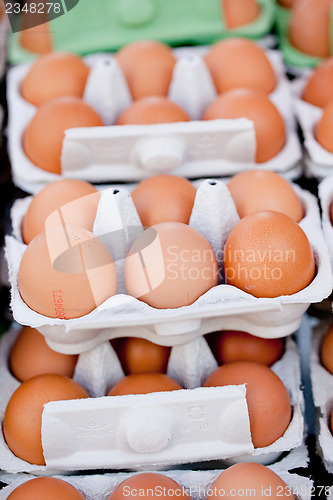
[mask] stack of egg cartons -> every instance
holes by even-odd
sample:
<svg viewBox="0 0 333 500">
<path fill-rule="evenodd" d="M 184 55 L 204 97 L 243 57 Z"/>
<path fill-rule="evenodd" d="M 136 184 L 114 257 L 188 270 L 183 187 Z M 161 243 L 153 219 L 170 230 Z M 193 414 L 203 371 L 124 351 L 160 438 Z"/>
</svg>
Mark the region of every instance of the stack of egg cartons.
<svg viewBox="0 0 333 500">
<path fill-rule="evenodd" d="M 121 57 L 101 54 L 86 57 L 87 80 L 80 90 L 85 109 L 100 119 L 91 124 L 66 122 L 66 105 L 78 106 L 78 97 L 57 97 L 58 101 L 35 103 L 49 84 L 59 93 L 59 68 L 48 78 L 41 63 L 13 66 L 8 75 L 9 147 L 14 183 L 32 195 L 15 203 L 11 212 L 13 232 L 5 241 L 11 288 L 11 306 L 16 324 L 1 340 L 1 406 L 0 468 L 4 471 L 2 480 L 10 485 L 0 493 L 0 499 L 6 499 L 16 487 L 36 476 L 56 476 L 77 488 L 85 498 L 108 499 L 117 486 L 137 471 L 166 470 L 162 473 L 177 482 L 192 498 L 204 500 L 223 468 L 231 472 L 231 463 L 252 462 L 266 464 L 284 480 L 276 486 L 278 496 L 309 499 L 313 491 L 312 480 L 288 472 L 295 468 L 306 467 L 308 458 L 304 444 L 304 408 L 298 350 L 291 336 L 299 328 L 303 315 L 311 303 L 323 301 L 332 291 L 331 265 L 315 197 L 291 182 L 290 186 L 303 209 L 298 225 L 285 216 L 295 235 L 301 231 L 312 259 L 312 273 L 296 291 L 277 294 L 256 294 L 254 289 L 227 281 L 228 275 L 223 248 L 230 243 L 234 227 L 239 227 L 239 209 L 223 178 L 258 167 L 256 155 L 260 138 L 256 118 L 235 116 L 202 119 L 219 94 L 219 78 L 212 69 L 213 49 L 183 47 L 172 52 L 158 45 L 157 49 L 175 58 L 163 102 L 177 104 L 189 119 L 178 123 L 126 122 L 124 116 L 133 106 L 133 84 Z M 132 192 L 138 181 L 159 174 L 173 174 L 191 179 L 196 191 L 187 213 L 186 230 L 178 217 L 173 225 L 186 233 L 171 243 L 188 254 L 192 235 L 210 257 L 208 266 L 213 278 L 200 289 L 197 277 L 190 286 L 179 274 L 172 282 L 165 258 L 169 244 L 158 230 L 145 229 L 141 208 Z M 50 349 L 68 356 L 71 377 L 81 386 L 79 399 L 48 396 L 38 418 L 19 409 L 23 390 L 37 383 L 26 381 L 16 371 L 14 349 L 19 350 L 20 324 L 39 330 L 32 335 L 43 347 L 43 357 L 51 354 L 40 335 L 44 335 Z M 289 86 L 278 52 L 268 51 L 267 58 L 260 52 L 259 58 L 272 73 L 275 83 L 262 100 L 272 102 L 284 135 L 274 155 L 260 160 L 260 169 L 281 172 L 290 180 L 300 173 L 301 148 L 296 131 Z M 220 331 L 241 331 L 258 338 L 258 343 L 280 338 L 280 354 L 271 361 L 271 369 L 259 365 L 256 382 L 237 377 L 220 385 L 213 380 L 220 361 L 219 348 Z M 148 364 L 155 352 L 163 353 L 162 370 L 180 390 L 161 391 L 116 392 L 129 374 L 140 370 L 127 359 L 134 338 L 144 339 L 138 357 Z M 99 192 L 53 205 L 51 182 L 62 182 L 59 197 L 65 193 L 66 179 L 84 180 L 96 184 Z M 165 212 L 180 203 L 170 187 L 166 194 L 155 197 L 154 217 L 162 205 L 161 225 L 165 224 Z M 29 460 L 23 449 L 31 450 L 36 426 L 42 440 L 42 461 Z M 27 225 L 33 214 L 38 219 L 32 223 L 46 228 L 45 234 L 30 241 Z M 286 418 L 281 409 L 286 402 L 290 417 L 281 434 L 265 442 L 265 437 Z M 139 80 L 144 75 L 149 88 L 154 77 L 149 60 L 138 63 Z M 265 389 L 260 404 L 248 398 L 253 382 Z M 259 52 L 250 42 L 228 43 L 232 50 Z M 239 472 L 231 488 L 246 488 L 246 473 Z M 277 389 L 268 389 L 268 379 L 277 380 L 284 400 L 277 399 Z M 89 228 L 71 231 L 70 225 L 86 219 Z M 309 272 L 299 269 L 299 259 L 293 263 L 298 271 L 286 284 Z M 259 252 L 261 261 L 271 254 L 268 242 Z M 143 54 L 156 44 L 150 43 L 135 45 Z M 44 65 L 61 63 L 62 57 L 51 56 Z M 197 248 L 194 243 L 192 259 L 183 259 L 191 270 Z M 27 370 L 39 372 L 34 355 Z M 27 397 L 23 406 L 28 409 L 35 396 Z M 157 293 L 169 279 L 166 295 Z M 154 198 L 154 193 L 148 189 L 143 198 Z M 70 307 L 66 302 L 68 290 L 72 290 Z M 259 481 L 260 489 L 274 487 Z M 25 443 L 14 442 L 22 433 Z M 50 378 L 46 391 L 53 392 Z M 101 261 L 95 256 L 103 248 Z M 179 181 L 169 177 L 163 183 Z M 130 337 L 128 343 L 117 340 Z M 62 142 L 64 123 L 67 130 Z M 18 364 L 23 369 L 22 355 Z"/>
</svg>

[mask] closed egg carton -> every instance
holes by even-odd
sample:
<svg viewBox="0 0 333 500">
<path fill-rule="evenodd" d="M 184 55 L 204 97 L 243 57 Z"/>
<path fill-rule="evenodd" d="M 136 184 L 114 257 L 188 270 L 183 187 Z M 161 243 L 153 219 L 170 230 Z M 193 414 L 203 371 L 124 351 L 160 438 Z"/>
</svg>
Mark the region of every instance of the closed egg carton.
<svg viewBox="0 0 333 500">
<path fill-rule="evenodd" d="M 317 202 L 313 195 L 295 186 L 304 208 L 305 216 L 299 224 L 307 235 L 314 251 L 318 273 L 311 284 L 296 294 L 272 298 L 257 298 L 233 286 L 224 284 L 213 287 L 191 305 L 173 309 L 156 309 L 132 297 L 125 295 L 124 270 L 124 260 L 133 241 L 127 231 L 127 240 L 119 250 L 115 241 L 114 248 L 109 248 L 112 256 L 121 253 L 122 259 L 116 262 L 118 277 L 118 294 L 110 298 L 98 308 L 81 318 L 65 320 L 47 317 L 35 312 L 24 303 L 18 290 L 17 275 L 21 259 L 26 247 L 20 240 L 20 225 L 30 199 L 19 201 L 14 207 L 12 215 L 15 236 L 6 237 L 6 253 L 12 290 L 12 307 L 14 318 L 18 323 L 36 328 L 44 335 L 52 348 L 65 353 L 79 353 L 90 349 L 108 339 L 124 336 L 124 329 L 132 328 L 135 336 L 166 345 L 175 345 L 190 341 L 211 331 L 226 330 L 244 330 L 257 336 L 270 338 L 287 336 L 297 330 L 303 314 L 311 303 L 319 302 L 332 292 L 332 275 L 328 251 L 322 233 Z M 209 242 L 222 266 L 221 250 L 232 228 L 239 220 L 232 198 L 224 183 L 216 180 L 206 180 L 199 185 L 190 221 L 190 225 L 201 233 Z M 103 192 L 94 228 L 94 234 L 100 235 L 127 227 L 140 227 L 141 223 L 129 193 L 123 189 L 108 189 Z M 111 219 L 109 213 L 115 214 Z"/>
<path fill-rule="evenodd" d="M 205 339 L 202 337 L 191 342 L 172 348 L 167 370 L 167 374 L 188 390 L 137 395 L 104 397 L 113 385 L 124 376 L 119 360 L 108 341 L 87 352 L 80 354 L 73 378 L 87 390 L 90 399 L 48 403 L 44 408 L 42 429 L 43 445 L 46 466 L 33 465 L 18 458 L 10 451 L 1 432 L 0 439 L 0 468 L 11 473 L 25 472 L 37 475 L 48 475 L 64 471 L 99 469 L 142 469 L 170 467 L 174 465 L 205 461 L 218 460 L 219 466 L 237 461 L 257 461 L 265 464 L 274 462 L 283 453 L 299 447 L 303 441 L 303 396 L 301 388 L 299 357 L 295 343 L 288 337 L 283 357 L 270 368 L 282 379 L 288 391 L 293 411 L 292 419 L 284 435 L 269 446 L 254 449 L 251 439 L 245 386 L 201 387 L 206 378 L 218 367 Z M 9 399 L 20 383 L 10 372 L 8 364 L 9 354 L 18 332 L 18 325 L 14 326 L 2 339 L 0 345 L 0 381 L 3 388 L 0 397 L 1 422 Z M 92 435 L 96 440 L 92 445 Z"/>
<path fill-rule="evenodd" d="M 35 193 L 48 183 L 62 177 L 77 178 L 95 183 L 126 181 L 138 181 L 157 173 L 170 172 L 191 178 L 229 175 L 254 167 L 256 145 L 253 123 L 248 119 L 199 121 L 205 109 L 216 98 L 216 90 L 203 58 L 208 49 L 191 47 L 174 50 L 177 60 L 169 90 L 169 97 L 187 112 L 192 121 L 180 123 L 151 125 L 113 125 L 120 113 L 130 105 L 131 98 L 124 76 L 112 55 L 99 54 L 86 57 L 86 62 L 91 68 L 85 91 L 84 99 L 100 113 L 106 126 L 66 130 L 62 154 L 62 175 L 47 172 L 34 165 L 25 155 L 22 145 L 22 137 L 25 129 L 36 111 L 35 107 L 23 99 L 20 93 L 21 82 L 31 66 L 27 63 L 11 68 L 8 73 L 7 94 L 9 111 L 8 144 L 14 183 L 22 189 L 30 193 Z M 270 97 L 281 113 L 286 123 L 287 141 L 282 151 L 275 157 L 260 166 L 280 172 L 290 179 L 300 174 L 301 149 L 295 128 L 290 88 L 278 51 L 267 51 L 268 55 L 276 71 L 279 82 Z"/>
</svg>

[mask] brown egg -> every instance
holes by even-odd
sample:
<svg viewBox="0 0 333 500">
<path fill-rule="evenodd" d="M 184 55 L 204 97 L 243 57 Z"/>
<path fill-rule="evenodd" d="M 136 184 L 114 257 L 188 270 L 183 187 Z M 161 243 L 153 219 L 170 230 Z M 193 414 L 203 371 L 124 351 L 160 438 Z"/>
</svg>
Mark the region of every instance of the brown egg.
<svg viewBox="0 0 333 500">
<path fill-rule="evenodd" d="M 89 73 L 89 69 L 80 57 L 73 54 L 58 52 L 52 52 L 41 57 L 34 63 L 24 79 L 21 86 L 21 93 L 23 98 L 34 105 L 39 106 L 45 102 L 54 98 L 62 96 L 75 96 L 81 98 L 83 97 L 84 90 Z"/>
<path fill-rule="evenodd" d="M 314 105 L 322 108 L 326 106 L 333 98 L 333 57 L 326 60 L 316 68 L 307 82 L 302 95 L 302 99 Z"/>
<path fill-rule="evenodd" d="M 23 147 L 26 155 L 35 165 L 44 170 L 57 174 L 61 174 L 61 156 L 63 140 L 65 135 L 65 130 L 80 127 L 88 127 L 103 126 L 102 120 L 98 114 L 90 106 L 80 99 L 76 97 L 59 97 L 45 103 L 39 107 L 36 113 L 26 128 L 23 138 Z"/>
<path fill-rule="evenodd" d="M 264 365 L 258 363 L 247 361 L 240 361 L 221 366 L 210 375 L 203 385 L 209 387 L 246 384 L 246 397 L 248 408 L 252 441 L 255 448 L 264 447 L 270 445 L 283 435 L 289 425 L 291 419 L 292 411 L 287 390 L 281 380 L 271 369 Z"/>
<path fill-rule="evenodd" d="M 117 289 L 117 277 L 114 263 L 111 255 L 101 240 L 85 229 L 68 226 L 66 227 L 53 227 L 35 237 L 27 248 L 21 260 L 18 276 L 19 291 L 24 302 L 33 310 L 48 317 L 63 319 L 81 317 L 95 309 L 107 299 L 115 294 Z"/>
<path fill-rule="evenodd" d="M 333 153 L 333 100 L 324 107 L 323 113 L 315 128 L 315 138 L 321 146 L 331 153 Z"/>
<path fill-rule="evenodd" d="M 320 349 L 320 356 L 322 365 L 331 373 L 333 374 L 333 325 L 331 325 L 326 332 L 322 340 L 321 346 Z"/>
<path fill-rule="evenodd" d="M 214 83 L 219 94 L 223 93 L 232 89 L 242 87 L 261 91 L 267 94 L 271 93 L 275 89 L 277 82 L 274 70 L 264 51 L 251 40 L 243 38 L 232 38 L 220 41 L 214 44 L 205 58 L 205 61 L 212 76 Z"/>
<path fill-rule="evenodd" d="M 169 123 L 189 121 L 189 117 L 182 108 L 165 97 L 153 96 L 149 97 L 143 98 L 132 103 L 118 118 L 117 125 L 145 125 L 161 123 Z"/>
<path fill-rule="evenodd" d="M 189 223 L 190 218 L 196 194 L 196 188 L 187 179 L 172 175 L 159 175 L 146 179 L 139 183 L 132 193 L 132 197 L 143 226 L 148 227 L 161 222 L 180 222 L 185 224 Z"/>
<path fill-rule="evenodd" d="M 19 37 L 20 45 L 26 50 L 36 54 L 45 54 L 53 51 L 53 46 L 49 27 L 49 23 L 45 23 L 37 26 L 34 26 L 28 29 L 24 29 L 19 32 Z"/>
<path fill-rule="evenodd" d="M 291 487 L 286 484 L 277 474 L 267 467 L 259 463 L 246 462 L 248 463 L 239 463 L 232 466 L 223 471 L 214 482 L 211 488 L 213 493 L 210 497 L 211 500 L 217 500 L 230 497 L 236 499 L 247 498 L 247 492 L 252 497 L 258 500 L 263 500 L 294 499 Z M 219 495 L 219 492 L 223 492 L 223 495 Z"/>
<path fill-rule="evenodd" d="M 181 390 L 182 388 L 179 384 L 165 374 L 157 373 L 142 373 L 140 374 L 134 374 L 128 375 L 120 381 L 109 391 L 108 396 L 117 396 L 133 394 L 146 394 L 156 392 L 163 392 L 168 391 Z"/>
<path fill-rule="evenodd" d="M 25 381 L 35 376 L 45 374 L 57 374 L 69 377 L 73 376 L 78 356 L 74 355 L 66 355 L 53 351 L 47 344 L 43 335 L 35 329 L 28 327 L 23 327 L 15 341 L 10 352 L 9 364 L 12 374 L 20 381 Z"/>
<path fill-rule="evenodd" d="M 116 59 L 125 75 L 131 93 L 134 100 L 149 96 L 167 96 L 176 60 L 170 48 L 162 43 L 155 41 L 137 41 L 127 45 L 116 54 Z"/>
<path fill-rule="evenodd" d="M 168 347 L 155 344 L 145 339 L 137 338 L 119 338 L 111 341 L 112 346 L 115 350 L 120 361 L 123 369 L 126 375 L 132 374 L 149 373 L 166 373 L 168 362 L 171 350 L 171 347 Z"/>
<path fill-rule="evenodd" d="M 88 394 L 80 385 L 71 379 L 60 375 L 50 374 L 45 374 L 33 378 L 21 384 L 18 389 L 14 392 L 9 401 L 4 415 L 3 428 L 4 437 L 9 448 L 16 456 L 30 463 L 40 465 L 45 465 L 42 446 L 41 433 L 42 414 L 44 405 L 49 402 L 54 401 L 88 398 Z"/>
<path fill-rule="evenodd" d="M 48 218 L 48 228 L 52 225 L 59 225 L 60 221 L 66 225 L 71 225 L 81 227 L 86 229 L 92 231 L 100 198 L 99 194 L 94 186 L 81 180 L 63 179 L 63 180 L 52 182 L 47 185 L 34 196 L 32 201 L 23 220 L 22 227 L 22 236 L 25 244 L 29 244 L 36 235 L 45 230 L 45 223 Z M 57 217 L 47 218 L 57 210 Z M 75 201 L 76 202 L 68 206 L 63 206 Z"/>
<path fill-rule="evenodd" d="M 252 23 L 257 20 L 261 12 L 259 3 L 255 0 L 221 0 L 221 4 L 224 12 L 224 18 L 227 29 L 232 29 Z"/>
<path fill-rule="evenodd" d="M 325 58 L 330 56 L 331 52 L 330 31 L 330 18 L 331 0 L 298 0 L 292 8 L 288 32 L 289 39 L 292 45 L 299 51 L 312 56 Z"/>
<path fill-rule="evenodd" d="M 279 338 L 275 339 L 267 339 L 258 337 L 242 331 L 224 331 L 220 332 L 213 332 L 207 336 L 208 343 L 219 365 L 240 361 L 251 361 L 270 366 L 281 358 L 284 351 L 284 340 Z"/>
<path fill-rule="evenodd" d="M 285 295 L 291 295 L 301 290 L 310 284 L 315 274 L 315 265 L 314 256 L 310 244 L 306 235 L 299 225 L 289 217 L 281 213 L 270 211 L 263 211 L 244 217 L 232 230 L 226 242 L 224 250 L 224 269 L 227 283 L 237 287 L 246 292 L 256 297 L 275 297 Z"/>
<path fill-rule="evenodd" d="M 265 162 L 276 156 L 284 147 L 286 140 L 286 134 L 284 121 L 279 111 L 266 95 L 258 91 L 247 89 L 236 89 L 225 93 L 212 102 L 206 110 L 203 117 L 204 120 L 227 119 L 247 118 L 253 121 L 254 125 L 257 146 L 255 162 L 260 163 Z"/>
<path fill-rule="evenodd" d="M 288 181 L 278 174 L 272 171 L 255 169 L 242 172 L 232 177 L 227 185 L 237 209 L 238 215 L 242 218 L 253 213 L 264 210 L 271 210 L 280 212 L 287 215 L 297 222 L 303 218 L 304 214 L 303 208 L 300 200 Z"/>
<path fill-rule="evenodd" d="M 85 500 L 85 498 L 74 486 L 63 480 L 51 477 L 39 477 L 27 481 L 16 488 L 7 498 L 7 500 Z"/>
<path fill-rule="evenodd" d="M 179 498 L 189 500 L 190 498 L 181 486 L 177 482 L 163 474 L 147 472 L 148 473 L 141 473 L 133 475 L 120 483 L 114 490 L 108 498 L 108 500 L 124 500 L 129 496 L 129 492 L 133 493 L 130 497 L 132 498 L 140 492 L 142 497 L 150 498 L 152 500 L 156 500 L 160 499 L 163 500 Z"/>
<path fill-rule="evenodd" d="M 176 222 L 164 222 L 153 226 L 145 231 L 133 244 L 126 262 L 125 273 L 126 286 L 128 294 L 140 299 L 155 308 L 175 308 L 191 304 L 218 282 L 218 267 L 215 255 L 212 248 L 208 242 L 198 231 L 184 224 Z"/>
</svg>

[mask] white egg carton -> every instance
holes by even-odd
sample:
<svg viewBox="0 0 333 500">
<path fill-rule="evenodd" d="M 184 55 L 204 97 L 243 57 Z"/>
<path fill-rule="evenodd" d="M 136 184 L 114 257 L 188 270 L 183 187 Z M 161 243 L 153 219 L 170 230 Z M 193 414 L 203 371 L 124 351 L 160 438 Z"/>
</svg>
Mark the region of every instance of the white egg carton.
<svg viewBox="0 0 333 500">
<path fill-rule="evenodd" d="M 304 402 L 301 386 L 299 358 L 297 347 L 291 339 L 287 339 L 285 354 L 271 367 L 287 387 L 293 411 L 292 419 L 284 435 L 268 447 L 254 449 L 251 439 L 245 385 L 210 388 L 199 387 L 218 366 L 205 339 L 201 338 L 181 346 L 173 347 L 168 365 L 168 374 L 188 390 L 140 395 L 104 397 L 113 385 L 124 376 L 120 363 L 109 341 L 80 356 L 73 377 L 89 392 L 90 399 L 47 403 L 44 408 L 42 426 L 43 447 L 46 466 L 33 465 L 18 458 L 7 447 L 2 432 L 0 436 L 0 469 L 12 473 L 26 472 L 38 475 L 57 473 L 63 471 L 98 469 L 140 469 L 169 467 L 180 464 L 227 459 L 230 464 L 239 461 L 255 461 L 267 464 L 277 460 L 282 453 L 298 447 L 302 444 L 304 428 L 303 415 Z M 11 374 L 8 367 L 8 359 L 11 347 L 17 335 L 17 326 L 4 335 L 0 344 L 0 382 L 3 389 L 0 395 L 0 417 L 1 423 L 9 399 L 20 384 Z"/>
<path fill-rule="evenodd" d="M 313 330 L 312 345 L 312 351 L 310 359 L 310 368 L 312 387 L 313 399 L 317 412 L 318 425 L 319 427 L 317 436 L 318 450 L 322 457 L 325 467 L 329 473 L 333 473 L 333 437 L 329 425 L 331 412 L 333 409 L 333 375 L 328 372 L 321 363 L 320 358 L 320 346 L 324 335 L 332 323 L 332 318 L 328 318 L 327 320 L 319 322 Z"/>
<path fill-rule="evenodd" d="M 333 202 L 333 175 L 332 175 L 325 178 L 319 185 L 318 190 L 319 198 L 322 210 L 322 224 L 323 230 L 330 253 L 331 257 L 331 262 L 333 266 L 333 224 L 332 226 L 330 211 L 331 213 L 331 206 Z"/>
<path fill-rule="evenodd" d="M 314 485 L 312 480 L 308 478 L 300 476 L 289 471 L 295 468 L 306 468 L 308 461 L 308 457 L 306 447 L 302 446 L 292 451 L 287 457 L 275 464 L 268 467 L 280 476 L 291 489 L 294 494 L 296 500 L 311 500 L 311 496 L 314 490 Z M 134 475 L 134 473 L 124 473 L 123 472 L 99 475 L 95 474 L 86 476 L 82 475 L 76 476 L 54 476 L 65 481 L 77 488 L 87 500 L 107 500 L 112 491 L 124 480 Z M 192 500 L 206 500 L 208 493 L 214 482 L 223 470 L 175 470 L 158 471 L 163 474 L 179 483 L 180 487 L 190 496 Z M 0 480 L 9 485 L 0 491 L 0 500 L 6 500 L 11 492 L 17 487 L 30 479 L 34 479 L 34 476 L 25 474 L 14 475 L 0 474 Z"/>
<path fill-rule="evenodd" d="M 112 55 L 101 54 L 87 57 L 87 62 L 92 68 L 86 87 L 84 99 L 102 115 L 106 127 L 81 128 L 68 130 L 63 144 L 62 163 L 62 176 L 44 171 L 33 164 L 23 152 L 22 139 L 24 131 L 36 111 L 35 107 L 23 99 L 20 93 L 20 84 L 30 68 L 30 63 L 11 68 L 8 73 L 7 94 L 9 111 L 8 132 L 8 145 L 14 183 L 28 193 L 35 193 L 48 183 L 62 177 L 77 178 L 97 183 L 124 181 L 137 181 L 157 173 L 170 172 L 192 178 L 229 175 L 257 166 L 254 161 L 256 147 L 253 123 L 247 119 L 199 121 L 205 108 L 216 98 L 216 90 L 202 56 L 208 48 L 190 48 L 174 49 L 178 59 L 169 91 L 169 97 L 185 109 L 193 121 L 186 123 L 131 126 L 114 126 L 117 117 L 132 101 L 124 76 Z M 259 166 L 279 172 L 290 178 L 300 174 L 301 149 L 295 128 L 289 84 L 284 74 L 284 70 L 280 55 L 275 51 L 267 51 L 278 76 L 278 86 L 270 96 L 284 117 L 287 130 L 287 142 L 282 151 L 274 158 Z"/>
<path fill-rule="evenodd" d="M 293 81 L 292 86 L 295 98 L 294 105 L 295 114 L 300 125 L 304 137 L 305 153 L 304 159 L 305 165 L 305 172 L 307 176 L 322 179 L 333 174 L 333 154 L 320 145 L 316 139 L 314 133 L 315 127 L 323 113 L 323 109 L 307 102 L 300 98 L 311 73 L 308 73 L 303 76 Z"/>
<path fill-rule="evenodd" d="M 213 287 L 191 305 L 173 309 L 156 309 L 126 294 L 124 279 L 125 258 L 133 241 L 127 231 L 126 237 L 113 242 L 109 249 L 112 255 L 122 256 L 116 263 L 118 279 L 118 294 L 105 301 L 101 306 L 81 318 L 66 320 L 50 318 L 37 313 L 28 307 L 20 296 L 17 279 L 20 262 L 26 247 L 20 240 L 20 224 L 30 200 L 23 200 L 16 204 L 13 214 L 15 236 L 6 236 L 6 254 L 12 291 L 11 304 L 14 318 L 18 323 L 36 328 L 44 335 L 49 345 L 57 351 L 67 353 L 79 353 L 90 349 L 108 339 L 124 336 L 125 329 L 131 328 L 132 335 L 145 338 L 159 344 L 171 345 L 182 344 L 209 332 L 220 330 L 244 330 L 257 336 L 269 338 L 286 336 L 297 330 L 303 314 L 312 302 L 320 302 L 331 293 L 333 279 L 328 251 L 322 232 L 316 197 L 294 185 L 294 188 L 301 200 L 306 214 L 300 224 L 308 237 L 315 255 L 317 271 L 314 281 L 304 289 L 292 295 L 273 298 L 257 298 L 230 285 L 224 284 Z M 221 267 L 224 244 L 232 228 L 239 220 L 234 203 L 225 184 L 216 180 L 205 180 L 198 189 L 190 221 L 190 225 L 206 237 L 213 249 Z M 130 227 L 140 227 L 141 223 L 129 193 L 123 189 L 115 190 L 111 188 L 103 191 L 93 231 L 97 236 Z"/>
</svg>

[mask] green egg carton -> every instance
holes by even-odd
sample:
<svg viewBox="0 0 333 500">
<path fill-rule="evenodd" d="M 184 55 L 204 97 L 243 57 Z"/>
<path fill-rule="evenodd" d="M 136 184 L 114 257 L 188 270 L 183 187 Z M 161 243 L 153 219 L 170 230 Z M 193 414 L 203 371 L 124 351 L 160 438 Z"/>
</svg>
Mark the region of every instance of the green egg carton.
<svg viewBox="0 0 333 500">
<path fill-rule="evenodd" d="M 228 36 L 242 36 L 256 39 L 261 38 L 269 33 L 274 22 L 275 12 L 275 5 L 274 0 L 258 0 L 261 7 L 261 14 L 255 22 L 239 28 L 228 30 L 225 25 L 222 13 L 222 0 L 80 0 L 74 8 L 63 15 L 50 21 L 52 42 L 55 50 L 77 53 L 81 55 L 96 52 L 115 50 L 131 42 L 142 39 L 154 39 L 173 45 L 196 44 L 209 44 Z M 12 33 L 9 40 L 8 57 L 10 63 L 18 63 L 33 59 L 37 56 L 24 49 L 20 46 L 19 33 Z"/>
<path fill-rule="evenodd" d="M 288 27 L 291 13 L 289 9 L 284 8 L 280 6 L 276 6 L 276 22 L 279 41 L 279 46 L 283 54 L 284 59 L 287 65 L 298 69 L 305 68 L 313 68 L 322 62 L 323 58 L 308 55 L 296 49 L 290 42 L 288 36 Z M 333 23 L 331 22 L 331 30 L 332 34 L 331 38 L 333 42 Z M 333 47 L 331 44 L 331 53 L 333 56 Z M 332 19 L 333 10 L 331 12 L 331 21 Z"/>
</svg>

